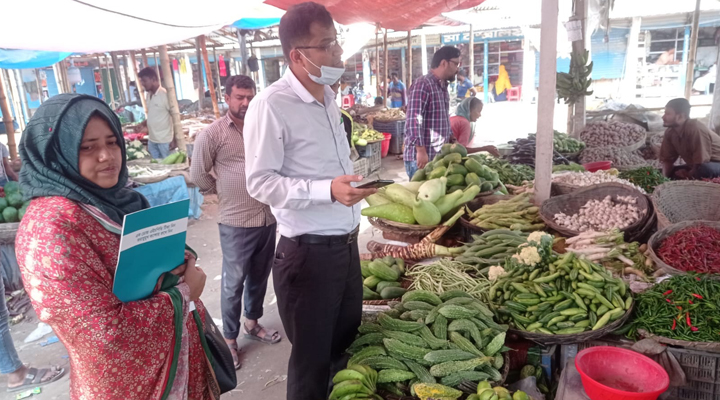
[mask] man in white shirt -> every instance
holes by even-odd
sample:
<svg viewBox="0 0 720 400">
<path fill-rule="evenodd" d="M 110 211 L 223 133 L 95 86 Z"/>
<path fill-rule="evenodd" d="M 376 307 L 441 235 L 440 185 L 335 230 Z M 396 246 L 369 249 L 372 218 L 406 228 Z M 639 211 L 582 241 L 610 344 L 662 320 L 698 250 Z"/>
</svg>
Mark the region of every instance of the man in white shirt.
<svg viewBox="0 0 720 400">
<path fill-rule="evenodd" d="M 155 69 L 151 67 L 145 67 L 138 74 L 140 81 L 146 91 L 147 105 L 148 113 L 146 123 L 148 134 L 148 150 L 154 159 L 164 159 L 170 154 L 170 144 L 174 136 L 172 117 L 166 90 L 160 86 L 159 78 Z"/>
<path fill-rule="evenodd" d="M 288 369 L 287 400 L 315 400 L 328 398 L 328 385 L 334 371 L 342 368 L 343 354 L 356 335 L 360 323 L 362 304 L 362 277 L 360 271 L 357 237 L 360 214 L 358 202 L 376 191 L 372 189 L 358 189 L 353 186 L 363 178 L 353 174 L 350 152 L 334 93 L 329 86 L 336 82 L 344 71 L 341 59 L 342 52 L 331 16 L 323 6 L 309 2 L 291 6 L 281 20 L 278 33 L 289 67 L 282 78 L 256 96 L 249 106 L 245 121 L 246 174 L 249 194 L 261 202 L 269 205 L 278 222 L 281 238 L 277 246 L 273 268 L 273 278 L 280 316 L 288 338 L 293 346 Z"/>
</svg>

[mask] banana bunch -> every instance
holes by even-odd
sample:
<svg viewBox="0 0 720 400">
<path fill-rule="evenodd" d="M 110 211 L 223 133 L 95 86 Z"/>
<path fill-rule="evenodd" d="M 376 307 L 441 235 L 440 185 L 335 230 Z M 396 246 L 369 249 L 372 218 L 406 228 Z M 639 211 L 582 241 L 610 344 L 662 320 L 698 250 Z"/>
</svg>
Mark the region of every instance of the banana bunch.
<svg viewBox="0 0 720 400">
<path fill-rule="evenodd" d="M 588 63 L 589 51 L 585 50 L 582 54 L 575 52 L 572 53 L 570 69 L 569 73 L 561 72 L 557 73 L 557 78 L 556 87 L 559 98 L 564 99 L 566 104 L 575 104 L 581 97 L 592 95 L 593 91 L 588 90 L 592 82 L 591 75 L 593 67 L 593 62 Z"/>
<path fill-rule="evenodd" d="M 368 399 L 382 400 L 381 397 L 375 394 L 378 376 L 378 372 L 367 366 L 354 364 L 348 366 L 348 369 L 342 370 L 335 375 L 333 379 L 333 389 L 330 395 L 329 400 Z"/>
</svg>

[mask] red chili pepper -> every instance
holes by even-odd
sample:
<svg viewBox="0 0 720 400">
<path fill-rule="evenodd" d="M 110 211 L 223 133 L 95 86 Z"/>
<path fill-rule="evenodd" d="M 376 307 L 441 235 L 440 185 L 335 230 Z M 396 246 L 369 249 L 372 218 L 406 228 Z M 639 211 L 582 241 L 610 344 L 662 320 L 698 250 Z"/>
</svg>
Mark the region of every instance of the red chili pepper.
<svg viewBox="0 0 720 400">
<path fill-rule="evenodd" d="M 694 298 L 695 297 L 699 299 L 703 299 L 703 297 L 702 296 L 698 294 L 693 293 L 691 294 Z"/>
<path fill-rule="evenodd" d="M 688 311 L 686 314 L 686 321 L 688 326 L 691 327 L 692 327 L 691 319 Z"/>
<path fill-rule="evenodd" d="M 677 321 L 676 319 L 673 319 L 673 322 L 671 330 L 675 330 L 676 329 Z"/>
<path fill-rule="evenodd" d="M 673 290 L 668 290 L 662 294 L 664 295 L 662 296 L 667 296 L 673 292 Z"/>
<path fill-rule="evenodd" d="M 693 300 L 688 300 L 689 305 L 690 304 L 695 304 L 691 301 Z"/>
<path fill-rule="evenodd" d="M 681 311 L 682 311 L 682 307 L 680 306 L 676 306 L 677 309 Z"/>
<path fill-rule="evenodd" d="M 691 331 L 696 332 L 700 329 L 698 328 L 693 326 L 692 328 L 691 326 Z"/>
<path fill-rule="evenodd" d="M 665 302 L 671 303 L 673 302 L 669 299 L 664 299 L 667 301 Z"/>
</svg>

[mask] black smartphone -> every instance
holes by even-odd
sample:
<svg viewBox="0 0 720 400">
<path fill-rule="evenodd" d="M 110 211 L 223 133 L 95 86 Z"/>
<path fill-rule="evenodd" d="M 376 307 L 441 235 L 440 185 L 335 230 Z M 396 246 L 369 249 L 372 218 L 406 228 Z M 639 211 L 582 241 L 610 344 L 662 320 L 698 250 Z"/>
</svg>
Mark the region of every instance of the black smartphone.
<svg viewBox="0 0 720 400">
<path fill-rule="evenodd" d="M 376 180 L 359 186 L 356 188 L 365 189 L 374 188 L 378 189 L 389 185 L 394 183 L 394 181 L 392 180 Z"/>
</svg>

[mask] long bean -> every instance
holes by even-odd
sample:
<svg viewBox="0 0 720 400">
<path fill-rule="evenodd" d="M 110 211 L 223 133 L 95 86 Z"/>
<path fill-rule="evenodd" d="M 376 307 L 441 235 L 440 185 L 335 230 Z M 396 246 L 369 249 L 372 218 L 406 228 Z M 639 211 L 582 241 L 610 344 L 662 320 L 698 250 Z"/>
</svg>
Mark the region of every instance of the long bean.
<svg viewBox="0 0 720 400">
<path fill-rule="evenodd" d="M 678 340 L 715 342 L 720 340 L 720 281 L 717 276 L 688 274 L 675 276 L 650 288 L 636 297 L 636 304 L 635 317 L 629 335 L 634 336 L 638 329 L 643 329 L 653 334 Z"/>
<path fill-rule="evenodd" d="M 482 299 L 482 295 L 490 288 L 490 282 L 486 277 L 484 272 L 485 270 L 475 266 L 464 264 L 460 262 L 443 258 L 434 263 L 423 265 L 416 265 L 406 274 L 413 279 L 411 289 L 431 291 L 437 293 L 442 293 L 449 290 L 457 289 L 461 290 L 478 299 Z"/>
</svg>

